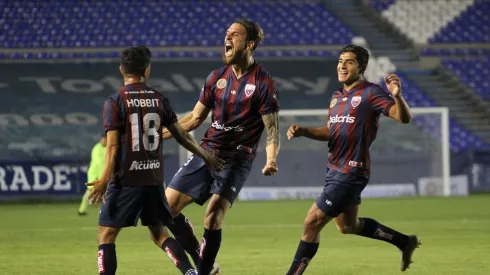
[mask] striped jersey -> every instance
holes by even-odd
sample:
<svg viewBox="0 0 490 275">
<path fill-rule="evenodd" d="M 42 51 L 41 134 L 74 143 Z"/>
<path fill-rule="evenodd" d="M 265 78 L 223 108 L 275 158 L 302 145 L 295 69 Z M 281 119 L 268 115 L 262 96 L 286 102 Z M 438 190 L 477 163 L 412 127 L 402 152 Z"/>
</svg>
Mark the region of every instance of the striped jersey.
<svg viewBox="0 0 490 275">
<path fill-rule="evenodd" d="M 120 145 L 118 151 L 118 157 L 115 166 L 115 174 L 114 183 L 125 186 L 146 186 L 163 184 L 163 151 L 161 135 L 161 128 L 166 127 L 177 122 L 177 118 L 167 98 L 157 91 L 151 88 L 144 83 L 136 83 L 124 86 L 119 92 L 112 95 L 105 101 L 103 115 L 104 127 L 106 131 L 114 130 L 118 130 L 120 134 Z"/>
<path fill-rule="evenodd" d="M 361 176 L 369 178 L 370 172 L 370 157 L 369 150 L 370 146 L 375 139 L 379 125 L 379 118 L 381 113 L 386 116 L 389 116 L 389 111 L 395 102 L 389 93 L 382 89 L 379 85 L 363 81 L 347 92 L 343 89 L 339 90 L 332 95 L 329 112 L 330 133 L 329 140 L 328 170 L 350 175 Z"/>
<path fill-rule="evenodd" d="M 276 86 L 269 73 L 262 68 L 259 64 L 254 63 L 245 74 L 238 79 L 229 64 L 213 71 L 209 75 L 201 92 L 199 101 L 204 105 L 212 110 L 211 116 L 212 118 L 211 124 L 202 139 L 202 146 L 207 149 L 217 151 L 226 154 L 233 154 L 237 150 L 248 153 L 245 155 L 254 157 L 261 136 L 265 127 L 261 116 L 279 111 L 279 107 L 278 92 Z"/>
</svg>

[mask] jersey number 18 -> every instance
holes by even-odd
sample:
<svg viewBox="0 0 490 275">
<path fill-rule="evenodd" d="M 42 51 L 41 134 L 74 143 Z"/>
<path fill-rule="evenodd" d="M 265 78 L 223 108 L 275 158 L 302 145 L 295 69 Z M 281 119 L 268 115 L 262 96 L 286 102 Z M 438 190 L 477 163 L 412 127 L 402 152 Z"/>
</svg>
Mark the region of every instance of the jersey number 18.
<svg viewBox="0 0 490 275">
<path fill-rule="evenodd" d="M 143 124 L 143 130 L 139 122 L 139 113 L 134 113 L 130 115 L 131 130 L 132 138 L 132 151 L 140 151 L 140 132 L 144 133 L 143 134 L 143 146 L 146 151 L 152 151 L 157 150 L 160 140 L 160 136 L 159 132 L 160 128 L 160 123 L 161 119 L 158 113 L 148 113 L 144 115 L 142 120 Z"/>
</svg>

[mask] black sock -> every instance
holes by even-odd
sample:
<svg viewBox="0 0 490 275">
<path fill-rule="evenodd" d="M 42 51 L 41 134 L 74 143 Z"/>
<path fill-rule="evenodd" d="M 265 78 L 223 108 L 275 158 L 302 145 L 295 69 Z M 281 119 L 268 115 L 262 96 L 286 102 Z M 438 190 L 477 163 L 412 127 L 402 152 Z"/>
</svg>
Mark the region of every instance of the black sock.
<svg viewBox="0 0 490 275">
<path fill-rule="evenodd" d="M 184 249 L 191 257 L 195 265 L 198 266 L 200 262 L 200 245 L 198 241 L 191 223 L 183 214 L 179 214 L 178 216 L 173 219 L 174 224 L 167 226 L 172 233 L 177 241 L 181 244 Z"/>
<path fill-rule="evenodd" d="M 217 255 L 220 247 L 222 235 L 222 229 L 216 230 L 211 230 L 205 229 L 201 245 L 201 261 L 199 265 L 198 272 L 200 274 L 209 274 L 212 269 Z"/>
<path fill-rule="evenodd" d="M 101 244 L 103 245 L 99 245 L 98 256 L 98 272 L 99 274 L 110 275 L 114 275 L 116 274 L 117 264 L 117 259 L 116 255 L 115 244 Z"/>
<path fill-rule="evenodd" d="M 369 238 L 385 241 L 394 245 L 402 250 L 408 242 L 409 238 L 408 236 L 396 231 L 377 222 L 377 221 L 370 218 L 359 218 L 363 226 L 362 230 L 357 234 Z"/>
<path fill-rule="evenodd" d="M 312 243 L 301 240 L 299 244 L 291 266 L 287 274 L 288 275 L 302 275 L 309 263 L 315 255 L 319 247 L 319 243 Z"/>
<path fill-rule="evenodd" d="M 176 266 L 180 270 L 182 274 L 186 275 L 191 274 L 195 274 L 195 269 L 191 264 L 184 250 L 178 241 L 172 238 L 167 238 L 161 247 L 168 256 Z"/>
</svg>

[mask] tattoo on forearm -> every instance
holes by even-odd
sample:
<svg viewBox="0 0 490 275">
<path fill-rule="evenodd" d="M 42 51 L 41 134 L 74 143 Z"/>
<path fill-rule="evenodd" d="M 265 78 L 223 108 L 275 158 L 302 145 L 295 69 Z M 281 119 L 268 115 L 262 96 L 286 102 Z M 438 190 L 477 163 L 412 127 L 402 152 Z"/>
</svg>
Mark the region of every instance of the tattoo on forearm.
<svg viewBox="0 0 490 275">
<path fill-rule="evenodd" d="M 261 116 L 264 123 L 267 134 L 267 145 L 272 144 L 276 144 L 278 147 L 280 143 L 279 126 L 279 114 L 276 112 L 273 113 Z"/>
</svg>

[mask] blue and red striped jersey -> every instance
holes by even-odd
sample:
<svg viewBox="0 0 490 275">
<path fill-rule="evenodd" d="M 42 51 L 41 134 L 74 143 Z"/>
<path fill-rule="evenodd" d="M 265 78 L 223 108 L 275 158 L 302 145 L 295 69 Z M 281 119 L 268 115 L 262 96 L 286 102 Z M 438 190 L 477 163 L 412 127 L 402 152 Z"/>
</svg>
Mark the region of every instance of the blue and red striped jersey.
<svg viewBox="0 0 490 275">
<path fill-rule="evenodd" d="M 232 66 L 224 66 L 210 73 L 201 92 L 199 101 L 204 105 L 212 110 L 212 122 L 202 139 L 202 146 L 207 149 L 213 150 L 224 153 L 232 154 L 238 150 L 247 152 L 249 156 L 254 157 L 261 136 L 265 127 L 262 119 L 262 115 L 278 112 L 280 107 L 277 88 L 270 74 L 262 67 L 256 63 L 250 67 L 250 70 L 238 79 L 233 71 Z"/>
<path fill-rule="evenodd" d="M 168 99 L 159 92 L 151 88 L 144 83 L 137 83 L 124 86 L 119 92 L 112 95 L 104 102 L 103 119 L 105 131 L 118 130 L 120 134 L 120 144 L 115 169 L 115 173 L 113 183 L 125 186 L 146 186 L 163 184 L 163 151 L 161 135 L 161 127 L 165 127 L 177 122 L 177 118 L 172 108 Z"/>
<path fill-rule="evenodd" d="M 370 146 L 375 139 L 379 125 L 379 118 L 381 113 L 386 116 L 389 116 L 389 111 L 395 102 L 389 93 L 385 91 L 378 85 L 365 81 L 357 85 L 348 92 L 342 89 L 334 93 L 331 100 L 329 113 L 330 133 L 328 145 L 329 147 L 329 157 L 328 170 L 339 172 L 345 174 L 363 176 L 369 178 L 370 172 L 370 157 L 369 150 Z"/>
</svg>

